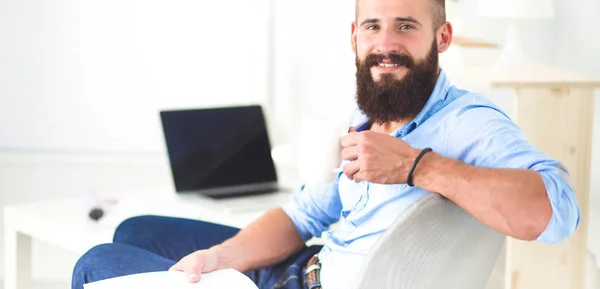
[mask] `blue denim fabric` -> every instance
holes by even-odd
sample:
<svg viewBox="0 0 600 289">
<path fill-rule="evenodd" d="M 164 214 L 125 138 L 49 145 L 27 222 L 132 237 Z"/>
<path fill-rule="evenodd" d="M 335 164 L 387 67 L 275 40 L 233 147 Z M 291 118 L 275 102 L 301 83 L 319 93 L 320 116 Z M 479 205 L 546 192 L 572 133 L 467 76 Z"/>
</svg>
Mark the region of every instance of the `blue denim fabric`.
<svg viewBox="0 0 600 289">
<path fill-rule="evenodd" d="M 72 289 L 83 289 L 83 284 L 104 279 L 138 273 L 157 271 L 165 271 L 183 257 L 197 250 L 206 249 L 234 236 L 239 230 L 235 228 L 198 221 L 185 219 L 154 216 L 142 216 L 129 219 L 120 224 L 115 233 L 113 243 L 99 245 L 91 249 L 80 258 L 73 271 Z M 308 259 L 320 250 L 322 246 L 310 246 L 305 248 L 297 254 L 272 267 L 243 272 L 261 288 L 272 289 L 276 288 L 295 289 L 306 289 L 304 271 Z"/>
</svg>

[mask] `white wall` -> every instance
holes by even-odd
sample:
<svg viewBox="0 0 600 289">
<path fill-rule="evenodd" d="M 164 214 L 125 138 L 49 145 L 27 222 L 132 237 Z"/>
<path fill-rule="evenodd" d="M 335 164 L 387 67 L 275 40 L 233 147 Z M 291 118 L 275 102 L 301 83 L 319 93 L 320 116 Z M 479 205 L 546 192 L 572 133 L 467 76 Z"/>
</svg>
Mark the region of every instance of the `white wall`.
<svg viewBox="0 0 600 289">
<path fill-rule="evenodd" d="M 354 55 L 351 50 L 350 39 L 351 23 L 354 18 L 354 5 L 352 1 L 333 0 L 333 1 L 307 0 L 303 1 L 277 1 L 275 9 L 275 28 L 274 35 L 275 43 L 274 105 L 277 122 L 276 132 L 280 135 L 280 142 L 296 139 L 294 132 L 299 126 L 299 119 L 303 114 L 318 115 L 329 115 L 347 118 L 349 112 L 354 105 Z"/>
<path fill-rule="evenodd" d="M 84 1 L 72 0 L 45 1 L 40 0 L 0 1 L 0 87 L 0 149 L 22 149 L 74 151 L 159 152 L 163 148 L 157 111 L 162 109 L 266 102 L 269 83 L 267 79 L 269 63 L 267 44 L 268 4 L 266 0 L 255 1 L 133 0 Z"/>
<path fill-rule="evenodd" d="M 557 19 L 545 19 L 529 20 L 523 21 L 520 25 L 520 38 L 524 52 L 531 60 L 550 64 L 554 64 L 557 51 L 556 42 L 557 41 L 556 28 L 559 24 L 558 17 L 562 15 L 563 11 L 556 11 Z M 458 12 L 461 22 L 459 28 L 455 30 L 455 34 L 469 36 L 474 38 L 486 40 L 502 45 L 506 42 L 506 24 L 502 19 L 481 17 L 478 12 L 479 0 L 458 0 Z"/>
<path fill-rule="evenodd" d="M 600 39 L 593 36 L 597 35 L 597 29 L 600 23 L 597 14 L 600 9 L 600 1 L 596 0 L 580 0 L 562 1 L 556 0 L 556 7 L 558 11 L 559 22 L 563 25 L 555 26 L 556 31 L 560 36 L 559 41 L 555 41 L 549 44 L 556 47 L 557 51 L 556 58 L 559 65 L 591 75 L 600 77 L 600 58 L 598 54 L 600 51 Z"/>
</svg>

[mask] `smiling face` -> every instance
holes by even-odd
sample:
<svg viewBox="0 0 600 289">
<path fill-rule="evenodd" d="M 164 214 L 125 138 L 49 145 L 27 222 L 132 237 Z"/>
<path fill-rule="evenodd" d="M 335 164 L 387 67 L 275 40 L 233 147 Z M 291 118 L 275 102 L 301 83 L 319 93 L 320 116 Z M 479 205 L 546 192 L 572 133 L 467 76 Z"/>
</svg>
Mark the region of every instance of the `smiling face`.
<svg viewBox="0 0 600 289">
<path fill-rule="evenodd" d="M 439 70 L 438 53 L 444 52 L 451 42 L 452 30 L 451 25 L 444 20 L 443 3 L 438 0 L 358 0 L 356 21 L 352 26 L 352 46 L 356 55 L 357 73 L 357 102 L 359 106 L 373 122 L 380 123 L 391 121 L 398 121 L 416 115 L 424 106 L 435 86 Z"/>
<path fill-rule="evenodd" d="M 359 61 L 363 62 L 370 54 L 387 56 L 394 54 L 410 57 L 414 62 L 423 61 L 430 52 L 431 44 L 435 40 L 437 44 L 436 50 L 440 53 L 446 50 L 449 43 L 448 34 L 451 30 L 449 23 L 444 23 L 443 14 L 443 6 L 436 2 L 440 0 L 357 0 L 356 22 L 352 26 L 352 43 L 353 49 Z M 398 79 L 402 79 L 408 72 L 409 68 L 406 67 L 406 63 L 396 63 L 387 57 L 380 60 L 379 64 L 370 69 L 374 79 L 378 81 L 382 74 L 391 73 Z M 447 38 L 439 40 L 435 38 Z M 442 10 L 441 16 L 438 11 Z"/>
</svg>

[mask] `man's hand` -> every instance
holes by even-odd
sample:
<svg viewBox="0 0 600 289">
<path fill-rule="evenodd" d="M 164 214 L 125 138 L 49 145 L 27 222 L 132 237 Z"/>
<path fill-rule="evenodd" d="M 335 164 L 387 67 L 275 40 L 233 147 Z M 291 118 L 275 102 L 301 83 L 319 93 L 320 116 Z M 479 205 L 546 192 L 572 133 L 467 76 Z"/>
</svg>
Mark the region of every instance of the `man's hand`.
<svg viewBox="0 0 600 289">
<path fill-rule="evenodd" d="M 342 150 L 341 154 L 342 158 L 352 162 L 345 165 L 343 169 L 344 174 L 350 179 L 356 182 L 367 181 L 374 183 L 391 184 L 403 184 L 407 182 L 408 173 L 414 161 L 419 154 L 419 150 L 413 148 L 402 140 L 386 134 L 369 131 L 357 132 L 353 129 L 341 140 Z"/>
<path fill-rule="evenodd" d="M 192 253 L 188 255 L 183 258 L 177 263 L 170 268 L 169 271 L 179 271 L 184 272 L 188 274 L 188 281 L 194 283 L 199 281 L 201 273 L 207 273 L 218 269 L 219 262 L 219 258 L 218 251 L 214 248 L 206 250 L 200 250 Z"/>
</svg>

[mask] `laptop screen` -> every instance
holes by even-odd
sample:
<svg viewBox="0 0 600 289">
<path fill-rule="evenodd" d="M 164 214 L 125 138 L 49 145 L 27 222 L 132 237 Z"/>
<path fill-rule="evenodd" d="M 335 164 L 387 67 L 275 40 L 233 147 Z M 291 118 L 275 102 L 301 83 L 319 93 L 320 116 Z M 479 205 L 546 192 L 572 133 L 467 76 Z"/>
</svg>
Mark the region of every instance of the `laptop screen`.
<svg viewBox="0 0 600 289">
<path fill-rule="evenodd" d="M 174 183 L 177 192 L 200 191 L 204 190 L 213 191 L 212 195 L 227 194 L 227 190 L 218 190 L 227 187 L 252 187 L 257 184 L 268 183 L 276 183 L 277 179 L 274 165 L 271 155 L 271 149 L 264 117 L 260 106 L 240 106 L 230 107 L 184 110 L 160 111 L 161 119 Z M 234 189 L 233 193 L 245 193 Z"/>
</svg>

